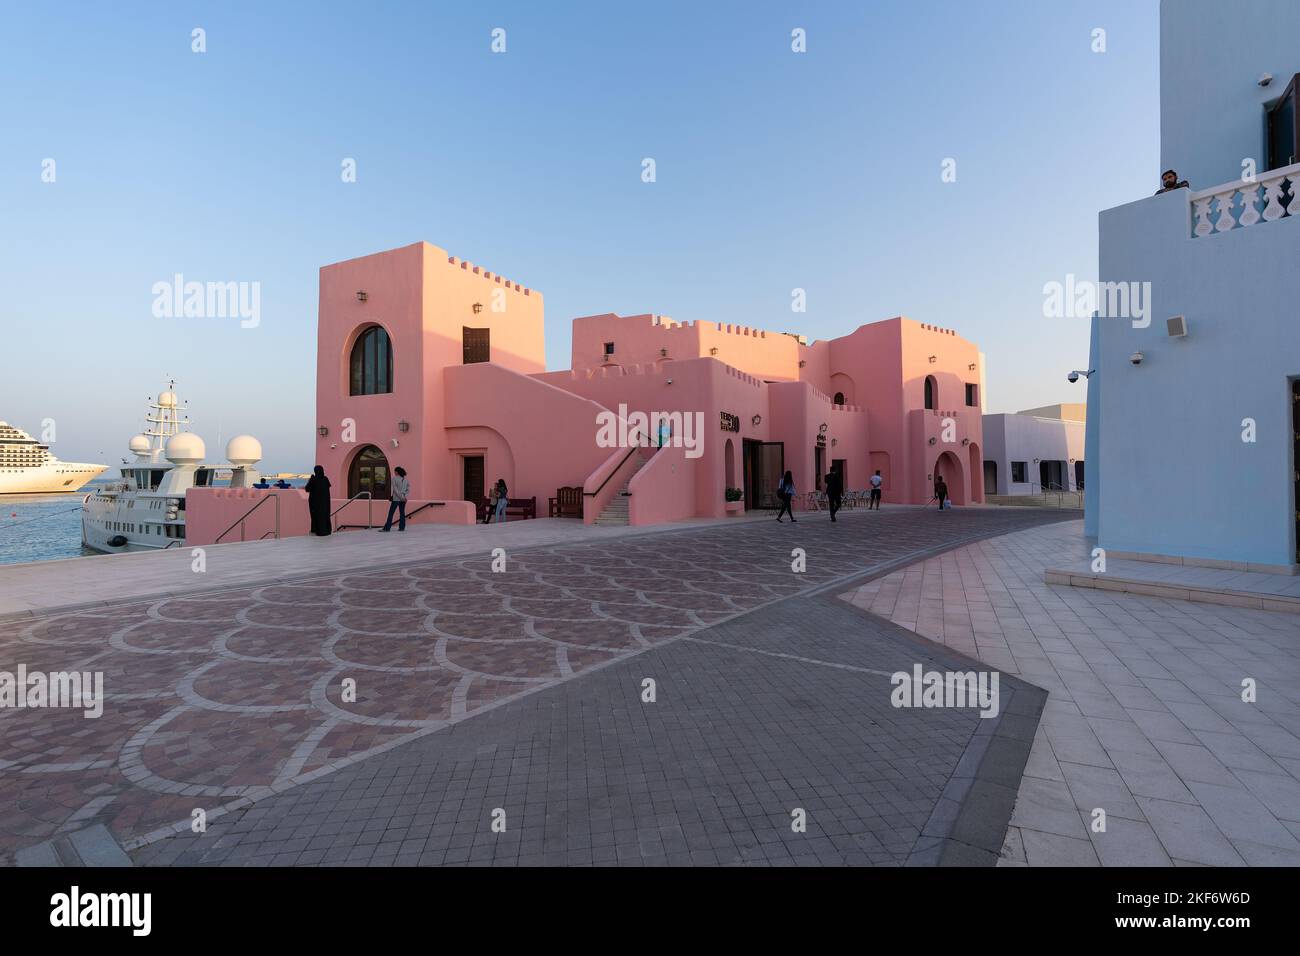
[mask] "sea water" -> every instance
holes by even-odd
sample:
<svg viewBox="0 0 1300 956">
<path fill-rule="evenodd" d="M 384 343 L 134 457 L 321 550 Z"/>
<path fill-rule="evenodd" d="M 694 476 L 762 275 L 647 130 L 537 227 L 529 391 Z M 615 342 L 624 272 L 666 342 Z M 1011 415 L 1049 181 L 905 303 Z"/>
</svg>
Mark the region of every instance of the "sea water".
<svg viewBox="0 0 1300 956">
<path fill-rule="evenodd" d="M 112 557 L 83 547 L 81 541 L 81 505 L 86 495 L 104 485 L 121 480 L 117 477 L 109 479 L 100 478 L 89 483 L 76 493 L 0 495 L 0 565 L 83 557 Z M 292 480 L 290 484 L 301 488 L 302 480 Z M 229 481 L 217 481 L 216 486 L 226 485 Z"/>
</svg>

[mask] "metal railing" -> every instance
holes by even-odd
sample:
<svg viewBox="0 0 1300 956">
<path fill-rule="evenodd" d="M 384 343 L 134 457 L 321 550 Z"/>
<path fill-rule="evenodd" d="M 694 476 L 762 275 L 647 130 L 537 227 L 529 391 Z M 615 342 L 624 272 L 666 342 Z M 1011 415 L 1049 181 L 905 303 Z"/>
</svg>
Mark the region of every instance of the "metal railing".
<svg viewBox="0 0 1300 956">
<path fill-rule="evenodd" d="M 258 540 L 263 540 L 273 533 L 278 541 L 280 534 L 280 507 L 278 495 L 268 495 L 261 498 L 237 520 L 217 537 L 213 543 L 217 544 L 237 526 L 240 530 L 240 541 L 245 541 L 245 520 L 268 501 L 274 501 L 275 519 L 275 526 L 273 530 L 262 535 Z"/>
<path fill-rule="evenodd" d="M 331 522 L 342 511 L 355 501 L 361 498 L 367 499 L 367 529 L 374 527 L 373 518 L 373 495 L 368 491 L 362 491 L 351 497 L 342 505 L 330 514 Z M 362 527 L 359 525 L 340 525 L 335 523 L 333 531 L 339 531 L 347 528 Z"/>
</svg>

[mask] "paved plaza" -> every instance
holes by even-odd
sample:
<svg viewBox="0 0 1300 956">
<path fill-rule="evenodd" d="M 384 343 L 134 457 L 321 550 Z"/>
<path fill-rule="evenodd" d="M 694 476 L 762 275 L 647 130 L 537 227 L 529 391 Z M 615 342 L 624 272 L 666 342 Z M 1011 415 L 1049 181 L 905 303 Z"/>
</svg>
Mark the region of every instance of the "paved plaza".
<svg viewBox="0 0 1300 956">
<path fill-rule="evenodd" d="M 1044 569 L 1065 566 L 1088 555 L 1079 520 L 994 538 L 957 549 L 870 582 L 844 596 L 857 606 L 1039 686 L 1050 694 L 1036 735 L 1001 858 L 1004 865 L 1300 865 L 1300 618 L 1296 614 L 1044 583 Z M 1105 833 L 1092 830 L 1093 811 L 1101 807 L 1108 817 Z M 1244 679 L 1255 682 L 1256 702 L 1242 701 Z"/>
<path fill-rule="evenodd" d="M 492 810 L 505 810 L 507 839 L 492 842 L 492 861 L 610 860 L 694 862 L 774 862 L 759 834 L 789 832 L 792 812 L 807 811 L 809 838 L 787 849 L 807 862 L 899 863 L 959 853 L 941 840 L 968 827 L 968 848 L 988 844 L 978 815 L 961 814 L 967 792 L 982 793 L 978 757 L 1024 737 L 1023 767 L 1036 709 L 1029 688 L 1008 684 L 1002 718 L 983 722 L 973 710 L 897 710 L 888 705 L 889 673 L 946 653 L 899 627 L 858 612 L 832 596 L 854 577 L 906 564 L 953 545 L 1062 518 L 1056 513 L 974 508 L 950 512 L 900 508 L 879 513 L 852 512 L 833 525 L 824 514 L 806 515 L 795 525 L 758 521 L 505 549 L 505 570 L 495 572 L 487 535 L 481 552 L 372 571 L 333 572 L 311 579 L 40 614 L 0 623 L 0 669 L 103 671 L 107 695 L 104 716 L 92 721 L 71 710 L 9 710 L 0 719 L 0 848 L 5 854 L 98 823 L 142 862 L 449 862 L 483 860 Z M 188 823 L 200 808 L 210 824 L 195 836 Z M 656 681 L 656 702 L 642 702 L 646 677 Z M 793 571 L 796 548 L 806 557 L 806 571 Z M 717 845 L 719 820 L 733 842 Z M 1006 825 L 991 809 L 999 842 Z"/>
<path fill-rule="evenodd" d="M 584 538 L 579 529 L 485 529 L 480 548 L 372 570 L 337 571 L 262 585 L 176 594 L 14 618 L 0 624 L 0 669 L 104 671 L 108 703 L 97 721 L 66 710 L 5 711 L 0 719 L 0 862 L 33 845 L 102 824 L 138 865 L 752 864 L 1257 865 L 1300 863 L 1300 616 L 1044 582 L 1044 570 L 1087 553 L 1080 522 L 1066 512 L 971 507 L 947 513 L 899 507 L 882 513 L 806 514 L 796 526 L 756 520 Z M 890 706 L 890 674 L 919 664 L 934 670 L 996 669 L 1002 673 L 1002 713 L 988 721 L 969 708 L 901 709 Z M 411 538 L 415 554 L 454 546 Z M 1241 700 L 1244 679 L 1255 681 L 1256 701 Z M 191 831 L 194 810 L 205 812 L 206 831 Z M 372 548 L 360 532 L 338 545 Z"/>
</svg>

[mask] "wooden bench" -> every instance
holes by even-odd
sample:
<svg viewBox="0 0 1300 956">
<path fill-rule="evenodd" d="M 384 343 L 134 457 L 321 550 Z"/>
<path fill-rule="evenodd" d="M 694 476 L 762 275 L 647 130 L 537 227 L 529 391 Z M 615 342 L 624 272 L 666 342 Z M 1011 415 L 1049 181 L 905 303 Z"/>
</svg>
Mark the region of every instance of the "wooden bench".
<svg viewBox="0 0 1300 956">
<path fill-rule="evenodd" d="M 507 498 L 506 520 L 517 519 L 529 519 L 536 518 L 536 496 L 528 498 Z M 487 498 L 480 498 L 476 503 L 477 519 L 479 523 L 485 523 L 492 508 Z"/>
<path fill-rule="evenodd" d="M 557 489 L 557 495 L 549 499 L 548 517 L 583 517 L 583 489 L 579 487 L 566 486 Z"/>
</svg>

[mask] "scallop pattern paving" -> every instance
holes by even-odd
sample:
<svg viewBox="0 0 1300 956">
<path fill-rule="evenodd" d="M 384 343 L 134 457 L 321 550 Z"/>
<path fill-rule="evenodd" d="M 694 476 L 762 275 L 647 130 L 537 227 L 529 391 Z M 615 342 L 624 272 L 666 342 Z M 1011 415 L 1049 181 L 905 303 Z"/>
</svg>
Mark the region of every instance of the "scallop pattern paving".
<svg viewBox="0 0 1300 956">
<path fill-rule="evenodd" d="M 201 808 L 210 818 L 534 691 L 860 570 L 969 537 L 1010 531 L 1045 520 L 1041 515 L 972 510 L 941 515 L 917 511 L 851 516 L 835 525 L 813 515 L 793 526 L 762 522 L 548 547 L 508 555 L 501 573 L 489 553 L 379 571 L 353 571 L 300 582 L 144 601 L 0 624 L 0 672 L 102 671 L 106 698 L 102 718 L 86 719 L 78 709 L 0 710 L 0 862 L 10 862 L 16 849 L 101 821 L 128 847 L 156 837 Z M 794 548 L 806 552 L 806 571 L 792 572 Z"/>
</svg>

